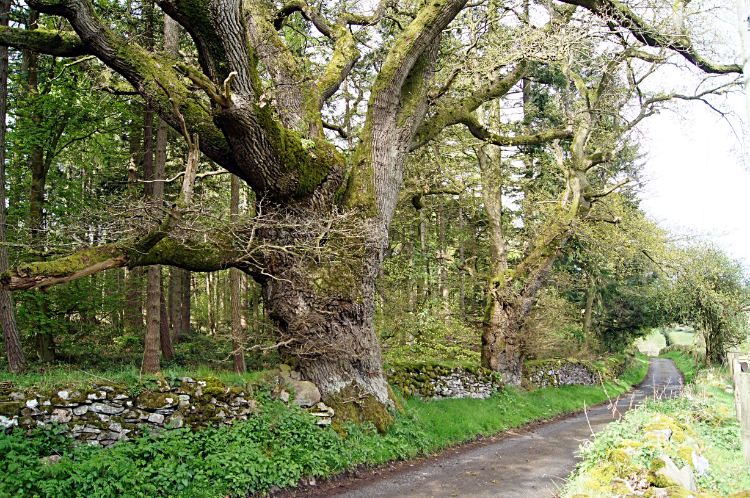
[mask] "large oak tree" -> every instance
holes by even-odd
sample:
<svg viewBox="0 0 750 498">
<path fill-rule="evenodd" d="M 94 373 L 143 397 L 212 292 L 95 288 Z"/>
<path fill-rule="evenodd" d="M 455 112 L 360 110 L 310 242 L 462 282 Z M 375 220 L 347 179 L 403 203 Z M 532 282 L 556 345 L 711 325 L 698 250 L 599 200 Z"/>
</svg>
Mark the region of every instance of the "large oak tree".
<svg viewBox="0 0 750 498">
<path fill-rule="evenodd" d="M 523 55 L 495 69 L 470 92 L 449 92 L 455 73 L 436 81 L 435 70 L 443 32 L 467 5 L 467 0 L 435 0 L 413 3 L 384 0 L 370 16 L 348 10 L 339 4 L 312 5 L 300 0 L 279 3 L 263 0 L 157 0 L 158 6 L 188 32 L 198 57 L 195 65 L 190 58 L 148 51 L 132 38 L 114 30 L 90 0 L 27 0 L 31 7 L 44 14 L 64 18 L 72 30 L 22 30 L 0 26 L 0 44 L 66 57 L 91 54 L 127 80 L 164 121 L 195 140 L 203 154 L 250 185 L 262 203 L 262 214 L 273 222 L 217 232 L 201 240 L 174 235 L 180 219 L 188 215 L 190 187 L 161 222 L 138 240 L 85 249 L 59 260 L 23 265 L 2 274 L 2 286 L 9 290 L 45 287 L 112 268 L 166 264 L 200 272 L 236 267 L 261 282 L 266 308 L 277 325 L 282 354 L 294 358 L 297 368 L 319 387 L 326 401 L 382 423 L 387 421 L 388 388 L 383 376 L 379 346 L 373 330 L 374 284 L 386 247 L 408 153 L 433 139 L 445 127 L 463 123 L 475 137 L 494 145 L 521 145 L 573 138 L 573 148 L 580 147 L 581 164 L 569 170 L 575 182 L 580 169 L 607 157 L 590 157 L 584 152 L 586 132 L 568 128 L 502 133 L 477 121 L 475 112 L 484 102 L 503 96 L 524 77 L 529 65 Z M 616 36 L 630 36 L 637 44 L 672 49 L 706 72 L 740 72 L 738 65 L 717 65 L 704 60 L 685 37 L 664 36 L 618 0 L 569 0 L 554 5 L 551 23 L 564 22 L 579 6 L 608 19 Z M 362 49 L 378 44 L 376 69 L 365 92 L 369 97 L 353 151 L 348 160 L 326 136 L 321 112 L 359 62 Z M 584 191 L 574 193 L 565 217 L 541 237 L 546 239 L 529 261 L 536 262 L 524 272 L 544 272 L 549 262 L 549 248 L 565 239 L 565 225 L 588 210 Z M 327 48 L 311 57 L 288 46 L 281 33 L 291 16 L 301 16 L 315 29 Z M 327 220 L 334 209 L 357 213 L 359 230 L 326 233 Z M 326 248 L 329 257 L 311 250 L 294 250 L 300 247 Z M 372 37 L 368 33 L 387 22 L 387 27 Z"/>
</svg>

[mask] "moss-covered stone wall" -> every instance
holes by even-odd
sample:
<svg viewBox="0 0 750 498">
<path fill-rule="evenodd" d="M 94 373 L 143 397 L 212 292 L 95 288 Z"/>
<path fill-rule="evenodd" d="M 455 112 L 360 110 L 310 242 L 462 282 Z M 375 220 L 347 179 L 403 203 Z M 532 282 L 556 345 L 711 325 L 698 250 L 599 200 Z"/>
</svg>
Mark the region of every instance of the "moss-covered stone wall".
<svg viewBox="0 0 750 498">
<path fill-rule="evenodd" d="M 480 367 L 446 366 L 433 363 L 422 363 L 395 367 L 386 371 L 389 382 L 393 383 L 405 396 L 418 396 L 431 399 L 454 398 L 472 398 L 483 399 L 489 397 L 493 391 L 500 390 L 504 387 L 499 373 Z"/>
<path fill-rule="evenodd" d="M 526 382 L 539 388 L 552 387 L 558 387 L 564 385 L 592 385 L 597 384 L 602 380 L 612 380 L 623 374 L 626 368 L 626 358 L 614 357 L 596 362 L 574 359 L 550 359 L 525 362 L 523 368 L 523 377 Z"/>
<path fill-rule="evenodd" d="M 198 379 L 184 377 L 173 381 L 160 380 L 146 390 L 109 383 L 102 383 L 87 389 L 61 388 L 39 393 L 4 387 L 0 388 L 0 426 L 7 431 L 18 429 L 29 429 L 55 422 L 70 437 L 89 444 L 107 446 L 140 434 L 147 428 L 153 433 L 170 428 L 189 427 L 202 428 L 208 425 L 230 424 L 245 419 L 259 411 L 250 391 L 239 387 L 228 387 L 213 377 Z"/>
</svg>

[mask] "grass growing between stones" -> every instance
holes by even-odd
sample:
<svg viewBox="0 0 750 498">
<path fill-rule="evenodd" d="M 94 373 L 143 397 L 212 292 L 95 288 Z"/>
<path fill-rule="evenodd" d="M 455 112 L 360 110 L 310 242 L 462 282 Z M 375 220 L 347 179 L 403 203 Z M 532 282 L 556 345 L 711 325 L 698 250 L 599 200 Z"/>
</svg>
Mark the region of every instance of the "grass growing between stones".
<svg viewBox="0 0 750 498">
<path fill-rule="evenodd" d="M 332 429 L 315 426 L 314 416 L 269 397 L 270 389 L 260 385 L 254 390 L 261 413 L 242 423 L 194 432 L 187 429 L 170 430 L 161 435 L 147 435 L 106 449 L 72 444 L 52 427 L 37 430 L 32 438 L 17 430 L 11 434 L 0 434 L 0 498 L 30 497 L 91 498 L 172 496 L 177 497 L 219 497 L 261 494 L 274 487 L 294 486 L 303 478 L 329 476 L 357 465 L 373 466 L 395 460 L 425 456 L 450 446 L 574 410 L 605 401 L 607 397 L 602 386 L 570 386 L 535 390 L 507 389 L 486 400 L 465 399 L 424 402 L 413 398 L 406 401 L 406 414 L 396 414 L 396 422 L 381 436 L 371 424 L 346 425 L 343 437 Z M 640 357 L 619 381 L 604 383 L 609 396 L 615 397 L 643 378 L 647 367 L 644 359 Z M 70 383 L 84 382 L 84 377 L 72 377 Z M 51 466 L 50 457 L 59 461 Z M 38 378 L 35 383 L 50 382 Z M 195 377 L 207 372 L 194 372 Z"/>
<path fill-rule="evenodd" d="M 563 493 L 563 498 L 582 497 L 609 497 L 638 494 L 645 496 L 687 497 L 691 495 L 697 498 L 736 496 L 750 496 L 750 476 L 748 464 L 743 461 L 739 425 L 734 415 L 733 393 L 726 373 L 716 369 L 700 371 L 679 398 L 661 400 L 650 400 L 626 414 L 623 420 L 613 423 L 590 444 L 582 449 L 583 460 Z M 694 482 L 698 491 L 692 492 L 677 483 L 664 481 L 655 473 L 659 465 L 657 459 L 667 456 L 679 469 L 689 465 L 695 474 Z M 648 432 L 667 428 L 673 432 L 669 439 Z M 701 476 L 699 456 L 705 458 L 709 465 L 707 472 Z M 678 365 L 687 363 L 690 357 L 686 355 Z"/>
</svg>

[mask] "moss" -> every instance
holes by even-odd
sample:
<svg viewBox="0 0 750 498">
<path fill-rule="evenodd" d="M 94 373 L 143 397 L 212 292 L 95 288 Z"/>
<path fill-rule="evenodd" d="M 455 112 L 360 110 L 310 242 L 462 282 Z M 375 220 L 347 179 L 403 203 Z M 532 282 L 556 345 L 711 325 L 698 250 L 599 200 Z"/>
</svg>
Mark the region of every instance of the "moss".
<svg viewBox="0 0 750 498">
<path fill-rule="evenodd" d="M 398 413 L 402 414 L 406 413 L 399 399 L 395 394 L 392 389 L 390 385 L 388 385 L 388 392 L 390 400 L 393 402 L 394 408 Z"/>
<path fill-rule="evenodd" d="M 12 416 L 17 416 L 21 408 L 21 404 L 17 402 L 2 402 L 0 405 L 0 415 L 7 416 L 5 417 Z"/>
<path fill-rule="evenodd" d="M 202 388 L 204 396 L 210 396 L 214 397 L 218 399 L 223 399 L 227 397 L 228 391 L 227 387 L 216 377 L 204 377 L 206 378 L 196 379 L 199 382 L 205 382 L 206 385 Z"/>
<path fill-rule="evenodd" d="M 178 403 L 177 395 L 169 393 L 153 392 L 143 392 L 136 399 L 136 406 L 149 410 L 155 410 L 174 405 Z"/>
<path fill-rule="evenodd" d="M 613 449 L 608 456 L 608 460 L 619 467 L 623 467 L 629 465 L 631 460 L 630 456 L 624 450 L 620 449 Z"/>
<path fill-rule="evenodd" d="M 350 385 L 343 389 L 337 393 L 329 395 L 325 400 L 325 404 L 334 409 L 335 414 L 331 423 L 339 429 L 343 428 L 343 426 L 348 420 L 356 423 L 371 422 L 380 434 L 385 433 L 387 426 L 391 425 L 394 421 L 393 417 L 389 414 L 385 405 L 381 403 L 371 394 L 362 392 L 358 386 Z"/>
<path fill-rule="evenodd" d="M 657 473 L 660 470 L 665 467 L 665 462 L 661 459 L 652 459 L 649 469 L 647 480 L 656 487 L 665 488 L 676 485 L 676 483 Z"/>
</svg>

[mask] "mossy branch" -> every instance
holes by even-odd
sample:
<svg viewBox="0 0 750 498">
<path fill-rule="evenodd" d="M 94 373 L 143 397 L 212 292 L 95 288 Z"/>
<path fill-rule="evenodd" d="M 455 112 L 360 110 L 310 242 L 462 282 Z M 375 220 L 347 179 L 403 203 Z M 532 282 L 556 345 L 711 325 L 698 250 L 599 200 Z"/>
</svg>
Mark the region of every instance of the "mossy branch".
<svg viewBox="0 0 750 498">
<path fill-rule="evenodd" d="M 32 50 L 37 52 L 59 57 L 73 57 L 91 54 L 90 50 L 75 33 L 55 30 L 38 29 L 30 30 L 15 28 L 4 26 L 0 26 L 0 45 L 4 45 L 23 50 Z"/>
</svg>

